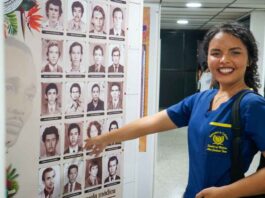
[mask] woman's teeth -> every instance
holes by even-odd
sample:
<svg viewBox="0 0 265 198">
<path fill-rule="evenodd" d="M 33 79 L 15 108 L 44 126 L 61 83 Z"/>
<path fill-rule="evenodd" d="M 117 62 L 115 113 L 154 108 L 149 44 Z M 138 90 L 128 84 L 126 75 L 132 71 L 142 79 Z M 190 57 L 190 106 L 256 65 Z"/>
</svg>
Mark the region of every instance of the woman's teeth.
<svg viewBox="0 0 265 198">
<path fill-rule="evenodd" d="M 218 70 L 218 71 L 225 74 L 230 73 L 235 69 L 229 68 L 221 68 L 219 69 Z"/>
</svg>

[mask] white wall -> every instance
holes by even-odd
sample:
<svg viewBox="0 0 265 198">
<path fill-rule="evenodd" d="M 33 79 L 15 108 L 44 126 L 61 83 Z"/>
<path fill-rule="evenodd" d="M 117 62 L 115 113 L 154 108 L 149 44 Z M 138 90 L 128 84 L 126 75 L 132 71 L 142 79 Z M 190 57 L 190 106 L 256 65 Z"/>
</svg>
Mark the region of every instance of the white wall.
<svg viewBox="0 0 265 198">
<path fill-rule="evenodd" d="M 150 7 L 150 28 L 149 63 L 149 68 L 148 91 L 148 115 L 154 114 L 158 112 L 159 106 L 159 93 L 160 71 L 160 4 L 145 4 L 144 7 Z M 153 197 L 154 177 L 155 153 L 156 144 L 156 140 L 157 134 L 147 136 L 147 151 L 144 153 L 139 153 L 138 158 L 138 164 L 137 162 L 138 168 L 138 196 L 136 197 L 143 198 L 149 198 Z"/>
<path fill-rule="evenodd" d="M 149 135 L 147 138 L 147 152 L 138 152 L 138 148 L 139 144 L 138 139 L 126 142 L 125 141 L 124 174 L 124 185 L 123 198 L 151 198 L 153 195 L 153 188 L 155 153 L 156 143 L 156 135 Z M 132 121 L 140 116 L 141 71 L 142 38 L 143 17 L 142 8 L 142 1 L 135 0 L 130 2 L 129 19 L 129 26 L 128 39 L 129 37 L 128 62 L 127 88 L 126 109 L 126 122 Z M 149 63 L 148 112 L 149 115 L 153 114 L 158 111 L 159 93 L 160 63 L 160 6 L 157 4 L 149 4 L 144 6 L 150 7 L 151 26 L 150 37 L 150 46 Z"/>
<path fill-rule="evenodd" d="M 258 67 L 258 72 L 260 76 L 261 82 L 261 87 L 259 91 L 259 93 L 263 94 L 264 86 L 265 67 L 265 21 L 265 12 L 263 11 L 254 11 L 256 12 L 252 12 L 250 16 L 250 29 L 254 35 L 257 41 L 259 53 L 259 59 L 258 63 L 259 69 Z"/>
<path fill-rule="evenodd" d="M 3 45 L 0 45 L 0 90 L 2 90 L 0 94 L 0 140 L 0 197 L 5 197 L 5 188 L 6 190 L 5 183 L 5 123 L 4 111 L 5 109 L 5 102 L 4 89 L 5 91 L 4 84 L 4 63 L 3 59 L 4 57 L 3 52 L 4 54 Z M 3 43 L 3 14 L 1 14 L 0 17 L 0 43 Z M 0 6 L 0 13 L 3 13 L 3 4 L 1 1 Z"/>
<path fill-rule="evenodd" d="M 141 64 L 142 42 L 142 22 L 143 0 L 131 0 L 129 3 L 129 10 L 128 31 L 128 35 L 127 39 L 128 45 L 127 76 L 126 93 L 126 115 L 125 122 L 127 123 L 140 117 L 140 101 L 141 79 Z M 138 139 L 124 142 L 124 174 L 123 197 L 126 198 L 137 198 L 137 170 L 136 168 L 138 151 Z"/>
</svg>

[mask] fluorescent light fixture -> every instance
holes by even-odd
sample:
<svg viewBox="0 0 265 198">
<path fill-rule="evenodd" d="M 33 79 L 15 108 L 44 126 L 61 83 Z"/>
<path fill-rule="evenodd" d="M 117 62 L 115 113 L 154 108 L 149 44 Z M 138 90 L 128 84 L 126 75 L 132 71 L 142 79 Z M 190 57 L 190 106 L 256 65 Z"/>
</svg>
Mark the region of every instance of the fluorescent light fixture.
<svg viewBox="0 0 265 198">
<path fill-rule="evenodd" d="M 188 7 L 195 8 L 200 7 L 203 5 L 200 3 L 186 3 L 186 6 Z"/>
<path fill-rule="evenodd" d="M 176 21 L 178 22 L 176 23 L 181 24 L 188 24 L 188 20 L 184 19 L 181 19 Z"/>
</svg>

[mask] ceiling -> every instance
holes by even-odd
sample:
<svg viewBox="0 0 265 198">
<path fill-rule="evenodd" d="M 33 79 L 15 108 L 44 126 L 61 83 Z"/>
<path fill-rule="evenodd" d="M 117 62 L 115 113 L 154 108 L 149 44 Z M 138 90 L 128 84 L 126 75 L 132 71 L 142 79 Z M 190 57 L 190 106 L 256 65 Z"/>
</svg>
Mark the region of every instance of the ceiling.
<svg viewBox="0 0 265 198">
<path fill-rule="evenodd" d="M 193 29 L 200 30 L 207 29 L 214 25 L 224 22 L 238 20 L 242 19 L 246 17 L 253 11 L 265 11 L 265 0 L 144 0 L 144 3 L 157 3 L 161 4 L 161 29 Z M 202 7 L 198 8 L 188 8 L 184 5 L 189 2 L 198 2 L 202 3 Z M 189 23 L 185 25 L 180 25 L 175 22 L 179 19 L 185 19 L 189 20 Z"/>
</svg>

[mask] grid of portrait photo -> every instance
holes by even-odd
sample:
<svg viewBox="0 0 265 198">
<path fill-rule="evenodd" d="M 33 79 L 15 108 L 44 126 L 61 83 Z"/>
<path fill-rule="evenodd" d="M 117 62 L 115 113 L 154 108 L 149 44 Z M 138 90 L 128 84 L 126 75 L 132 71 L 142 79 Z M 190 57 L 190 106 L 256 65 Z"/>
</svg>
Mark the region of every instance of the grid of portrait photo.
<svg viewBox="0 0 265 198">
<path fill-rule="evenodd" d="M 121 197 L 122 193 L 123 145 L 119 142 L 113 142 L 98 156 L 93 155 L 90 149 L 83 149 L 85 140 L 106 133 L 110 133 L 124 124 L 124 120 L 127 50 L 127 20 L 128 10 L 126 0 L 96 0 L 92 1 L 86 0 L 45 0 L 40 2 L 41 11 L 43 15 L 41 29 L 41 58 L 39 62 L 40 90 L 41 88 L 39 142 L 39 197 L 114 197 Z"/>
</svg>

